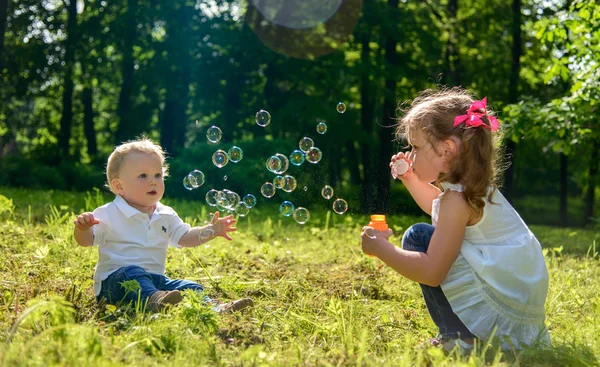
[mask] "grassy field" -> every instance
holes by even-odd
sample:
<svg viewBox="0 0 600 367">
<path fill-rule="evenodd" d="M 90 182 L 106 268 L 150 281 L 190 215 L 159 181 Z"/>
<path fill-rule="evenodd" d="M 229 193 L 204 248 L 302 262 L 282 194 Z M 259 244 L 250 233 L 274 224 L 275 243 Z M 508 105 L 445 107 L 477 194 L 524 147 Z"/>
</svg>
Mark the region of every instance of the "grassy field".
<svg viewBox="0 0 600 367">
<path fill-rule="evenodd" d="M 0 205 L 0 366 L 32 365 L 99 366 L 131 365 L 142 366 L 257 366 L 262 365 L 301 366 L 407 366 L 422 365 L 445 366 L 600 366 L 600 235 L 598 231 L 531 226 L 544 246 L 550 274 L 550 287 L 547 305 L 547 323 L 553 342 L 553 348 L 502 353 L 491 346 L 465 356 L 420 346 L 436 334 L 417 285 L 399 276 L 379 261 L 361 254 L 359 240 L 360 228 L 369 221 L 365 215 L 313 212 L 308 223 L 302 226 L 266 207 L 253 208 L 249 217 L 241 218 L 233 242 L 218 239 L 198 248 L 181 250 L 169 249 L 167 263 L 167 275 L 201 281 L 209 296 L 225 300 L 252 296 L 257 306 L 248 312 L 218 316 L 201 304 L 199 294 L 188 294 L 181 305 L 158 314 L 138 312 L 135 308 L 97 307 L 91 287 L 97 249 L 79 247 L 72 238 L 74 214 L 92 209 L 112 199 L 97 193 L 77 194 L 73 193 L 0 188 Z M 210 210 L 204 203 L 163 200 L 191 224 L 203 224 Z M 421 218 L 394 216 L 387 221 L 395 231 L 394 241 L 398 244 L 404 229 Z"/>
</svg>

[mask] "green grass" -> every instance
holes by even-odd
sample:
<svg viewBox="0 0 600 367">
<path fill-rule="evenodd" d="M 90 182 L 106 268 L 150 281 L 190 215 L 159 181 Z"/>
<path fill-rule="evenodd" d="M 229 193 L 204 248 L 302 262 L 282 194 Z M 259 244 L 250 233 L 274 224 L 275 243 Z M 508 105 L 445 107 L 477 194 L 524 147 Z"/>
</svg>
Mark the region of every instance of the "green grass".
<svg viewBox="0 0 600 367">
<path fill-rule="evenodd" d="M 0 201 L 0 366 L 32 365 L 105 366 L 123 365 L 166 366 L 228 365 L 326 366 L 369 365 L 409 366 L 420 365 L 449 366 L 511 365 L 531 366 L 600 366 L 600 264 L 597 250 L 598 234 L 591 230 L 532 227 L 545 248 L 550 275 L 550 287 L 547 304 L 547 322 L 553 342 L 553 348 L 502 353 L 493 348 L 478 351 L 470 356 L 446 355 L 436 348 L 415 348 L 436 334 L 417 285 L 399 276 L 379 261 L 362 255 L 359 243 L 360 228 L 368 221 L 366 216 L 338 215 L 315 211 L 307 225 L 301 226 L 288 219 L 274 214 L 271 208 L 254 209 L 248 218 L 241 218 L 233 241 L 217 240 L 193 249 L 168 250 L 167 275 L 201 281 L 210 296 L 224 300 L 250 296 L 256 301 L 256 308 L 242 314 L 217 315 L 202 305 L 197 294 L 186 294 L 183 304 L 159 314 L 138 312 L 133 308 L 97 307 L 91 287 L 97 249 L 78 247 L 72 237 L 74 215 L 112 199 L 102 195 L 0 188 L 0 194 L 12 199 L 13 211 L 2 211 L 9 205 Z M 203 203 L 164 200 L 190 222 L 202 224 L 210 209 Z M 422 218 L 396 216 L 387 219 L 396 233 L 392 240 L 398 243 L 403 229 Z"/>
</svg>

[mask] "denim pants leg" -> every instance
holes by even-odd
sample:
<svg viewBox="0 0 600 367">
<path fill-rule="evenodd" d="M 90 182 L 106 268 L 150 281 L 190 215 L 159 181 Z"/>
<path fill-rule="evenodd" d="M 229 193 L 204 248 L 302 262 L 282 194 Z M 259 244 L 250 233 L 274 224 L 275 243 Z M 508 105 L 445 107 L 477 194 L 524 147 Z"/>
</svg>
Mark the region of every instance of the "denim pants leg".
<svg viewBox="0 0 600 367">
<path fill-rule="evenodd" d="M 198 292 L 202 292 L 205 288 L 200 284 L 189 280 L 177 279 L 171 279 L 165 276 L 161 276 L 158 287 L 159 290 L 163 290 L 167 291 L 174 290 L 184 290 L 191 289 Z M 202 297 L 207 304 L 213 301 L 207 296 Z"/>
<path fill-rule="evenodd" d="M 447 299 L 440 286 L 436 287 L 420 284 L 427 308 L 434 322 L 438 327 L 442 338 L 470 338 L 474 336 L 453 311 Z M 433 235 L 435 227 L 429 224 L 423 223 L 418 223 L 406 229 L 402 241 L 402 249 L 409 251 L 416 251 L 426 253 L 431 239 Z"/>
<path fill-rule="evenodd" d="M 138 301 L 138 293 L 140 293 L 140 299 L 143 303 L 149 297 L 158 290 L 158 285 L 159 278 L 154 274 L 148 272 L 139 266 L 131 265 L 119 269 L 110 274 L 102 283 L 101 292 L 97 297 L 98 302 L 104 297 L 111 304 L 134 302 Z M 141 289 L 137 292 L 126 292 L 125 288 L 120 284 L 124 281 L 130 280 L 136 280 L 139 284 Z"/>
</svg>

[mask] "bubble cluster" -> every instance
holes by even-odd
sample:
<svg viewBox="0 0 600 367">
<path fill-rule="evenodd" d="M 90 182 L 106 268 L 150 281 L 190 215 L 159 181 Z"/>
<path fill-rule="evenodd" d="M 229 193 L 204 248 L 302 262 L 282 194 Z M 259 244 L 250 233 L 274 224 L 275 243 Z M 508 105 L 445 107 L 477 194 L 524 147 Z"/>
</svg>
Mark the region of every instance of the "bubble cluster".
<svg viewBox="0 0 600 367">
<path fill-rule="evenodd" d="M 327 200 L 331 199 L 333 197 L 334 191 L 332 187 L 328 185 L 326 185 L 322 188 L 321 193 L 322 197 Z"/>
<path fill-rule="evenodd" d="M 299 147 L 302 152 L 306 153 L 308 152 L 310 148 L 314 147 L 314 142 L 311 138 L 307 137 L 305 137 L 301 139 L 299 143 Z"/>
<path fill-rule="evenodd" d="M 314 164 L 318 163 L 322 158 L 322 153 L 320 149 L 316 147 L 311 147 L 306 153 L 306 160 L 311 163 Z"/>
<path fill-rule="evenodd" d="M 241 161 L 243 157 L 243 153 L 242 149 L 236 146 L 234 146 L 229 149 L 227 153 L 230 161 L 234 163 L 237 163 Z"/>
<path fill-rule="evenodd" d="M 239 194 L 229 189 L 225 189 L 221 191 L 212 189 L 206 193 L 205 198 L 208 205 L 215 207 L 220 211 L 225 212 L 232 212 L 236 210 L 240 206 L 241 200 Z"/>
<path fill-rule="evenodd" d="M 262 127 L 266 127 L 270 123 L 271 119 L 271 116 L 269 112 L 261 109 L 256 114 L 255 118 L 256 124 Z"/>
<path fill-rule="evenodd" d="M 325 134 L 327 131 L 327 127 L 326 123 L 322 122 L 319 122 L 317 125 L 316 129 L 319 134 Z"/>
<path fill-rule="evenodd" d="M 220 168 L 224 167 L 230 161 L 226 152 L 222 150 L 218 150 L 214 152 L 212 157 L 212 161 L 214 165 Z"/>
<path fill-rule="evenodd" d="M 296 166 L 300 166 L 305 160 L 305 154 L 300 150 L 295 150 L 290 154 L 290 158 L 289 159 L 292 164 Z"/>
<path fill-rule="evenodd" d="M 343 214 L 347 211 L 348 207 L 348 206 L 347 202 L 343 199 L 336 199 L 333 203 L 333 205 L 332 206 L 334 211 L 338 214 Z"/>
<path fill-rule="evenodd" d="M 303 207 L 297 207 L 293 212 L 293 218 L 297 223 L 301 224 L 305 224 L 310 218 L 310 214 L 309 210 Z"/>
<path fill-rule="evenodd" d="M 186 189 L 191 190 L 195 189 L 201 186 L 205 183 L 205 177 L 204 173 L 198 170 L 194 170 L 188 174 L 183 180 L 183 184 Z"/>
<path fill-rule="evenodd" d="M 345 103 L 339 102 L 336 107 L 336 111 L 341 114 L 345 113 L 346 111 L 346 105 L 344 104 Z"/>
<path fill-rule="evenodd" d="M 275 187 L 272 183 L 268 182 L 265 182 L 261 187 L 261 193 L 264 197 L 269 198 L 273 197 L 274 196 L 276 192 L 276 188 Z"/>
<path fill-rule="evenodd" d="M 295 207 L 294 206 L 290 201 L 285 201 L 281 203 L 279 209 L 280 213 L 285 216 L 291 216 L 294 212 Z"/>
<path fill-rule="evenodd" d="M 222 136 L 222 132 L 220 128 L 216 126 L 212 126 L 208 128 L 206 135 L 208 140 L 212 143 L 216 143 L 221 140 Z"/>
</svg>

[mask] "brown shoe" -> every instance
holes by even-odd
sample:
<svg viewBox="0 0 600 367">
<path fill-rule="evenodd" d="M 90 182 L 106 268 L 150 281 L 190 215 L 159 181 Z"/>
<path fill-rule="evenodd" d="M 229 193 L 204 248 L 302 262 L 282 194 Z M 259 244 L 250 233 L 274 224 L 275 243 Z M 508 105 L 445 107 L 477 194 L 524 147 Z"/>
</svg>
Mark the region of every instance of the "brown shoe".
<svg viewBox="0 0 600 367">
<path fill-rule="evenodd" d="M 149 297 L 148 301 L 147 308 L 152 311 L 159 311 L 167 305 L 174 305 L 180 302 L 183 298 L 179 290 L 175 290 L 171 291 L 157 291 Z"/>
<path fill-rule="evenodd" d="M 229 313 L 242 310 L 249 307 L 253 307 L 254 303 L 252 299 L 248 298 L 244 298 L 239 300 L 233 301 L 229 303 L 223 304 L 219 304 L 214 308 L 213 308 L 216 312 L 221 313 Z"/>
</svg>

